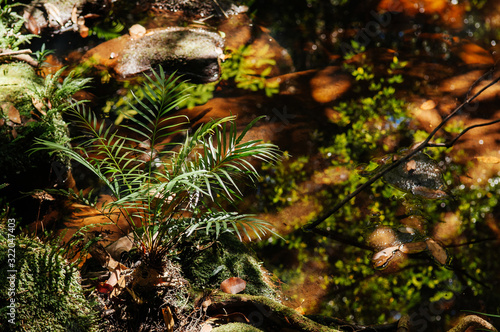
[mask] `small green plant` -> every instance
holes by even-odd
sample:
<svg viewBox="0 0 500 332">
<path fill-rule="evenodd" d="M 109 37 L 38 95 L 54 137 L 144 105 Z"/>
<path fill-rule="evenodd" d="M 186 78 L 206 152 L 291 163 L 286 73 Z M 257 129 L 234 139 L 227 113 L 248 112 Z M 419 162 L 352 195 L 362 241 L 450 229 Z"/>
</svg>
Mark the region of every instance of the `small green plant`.
<svg viewBox="0 0 500 332">
<path fill-rule="evenodd" d="M 48 65 L 45 62 L 47 58 L 47 56 L 54 53 L 54 51 L 49 49 L 46 49 L 45 46 L 45 42 L 38 51 L 34 52 L 32 56 L 33 56 L 36 61 L 38 62 L 39 66 L 40 67 L 44 65 Z"/>
<path fill-rule="evenodd" d="M 267 76 L 271 73 L 273 67 L 277 62 L 269 56 L 269 45 L 266 44 L 264 48 L 256 49 L 250 45 L 244 45 L 240 47 L 231 54 L 231 57 L 222 64 L 222 80 L 234 80 L 238 88 L 254 91 L 264 90 L 268 98 L 279 92 L 279 85 L 278 81 L 270 82 L 266 80 Z M 261 72 L 257 72 L 260 68 L 264 68 Z"/>
<path fill-rule="evenodd" d="M 126 219 L 134 236 L 134 241 L 148 267 L 162 273 L 166 255 L 174 255 L 176 249 L 182 248 L 187 238 L 194 235 L 217 237 L 224 232 L 232 232 L 239 236 L 259 236 L 269 231 L 269 224 L 249 216 L 227 211 L 221 207 L 223 201 L 231 203 L 242 196 L 239 184 L 245 179 L 256 180 L 257 172 L 249 158 L 271 162 L 280 156 L 276 146 L 256 140 L 245 141 L 244 136 L 258 119 L 252 122 L 238 135 L 233 116 L 211 121 L 202 125 L 192 133 L 186 128 L 187 119 L 180 115 L 168 115 L 181 101 L 182 91 L 177 90 L 178 78 L 166 76 L 162 68 L 154 73 L 154 78 L 147 77 L 148 84 L 143 85 L 143 99 L 135 98 L 138 106 L 130 105 L 136 114 L 132 117 L 126 117 L 130 124 L 121 127 L 135 134 L 134 138 L 122 135 L 101 124 L 93 114 L 78 106 L 68 111 L 75 117 L 75 122 L 84 132 L 85 141 L 71 148 L 66 145 L 40 140 L 36 149 L 62 153 L 88 168 L 112 194 L 113 200 L 100 207 L 101 212 L 112 220 L 111 215 L 117 213 Z M 172 143 L 173 135 L 184 135 L 184 143 Z"/>
<path fill-rule="evenodd" d="M 15 51 L 19 49 L 19 46 L 25 43 L 29 43 L 31 39 L 39 36 L 32 34 L 23 34 L 21 30 L 23 27 L 25 22 L 24 18 L 15 12 L 12 8 L 20 4 L 8 4 L 8 1 L 1 1 L 6 3 L 0 7 L 0 50 L 8 50 Z"/>
<path fill-rule="evenodd" d="M 34 106 L 40 115 L 41 124 L 46 127 L 46 131 L 42 138 L 61 144 L 67 144 L 70 140 L 66 122 L 63 119 L 62 114 L 72 103 L 72 95 L 87 86 L 91 79 L 87 78 L 75 78 L 73 71 L 60 82 L 63 73 L 65 69 L 64 67 L 55 73 L 47 75 L 41 85 L 32 85 L 28 87 L 29 93 L 32 99 Z M 61 161 L 65 160 L 63 157 Z"/>
<path fill-rule="evenodd" d="M 89 35 L 95 35 L 99 38 L 109 40 L 120 37 L 122 34 L 123 29 L 124 31 L 125 25 L 121 21 L 116 19 L 112 19 L 114 13 L 111 11 L 106 18 L 93 26 L 89 31 Z"/>
</svg>

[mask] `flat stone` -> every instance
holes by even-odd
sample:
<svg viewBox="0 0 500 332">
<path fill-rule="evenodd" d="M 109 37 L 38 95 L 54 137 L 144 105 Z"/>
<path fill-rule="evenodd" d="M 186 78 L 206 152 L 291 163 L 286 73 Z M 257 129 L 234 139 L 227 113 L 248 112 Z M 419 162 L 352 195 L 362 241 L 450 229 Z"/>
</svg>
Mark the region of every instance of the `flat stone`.
<svg viewBox="0 0 500 332">
<path fill-rule="evenodd" d="M 124 78 L 135 76 L 161 64 L 167 70 L 175 70 L 198 82 L 213 82 L 219 78 L 220 70 L 219 63 L 223 55 L 224 39 L 217 33 L 197 28 L 181 27 L 167 27 L 148 30 L 143 34 L 136 34 L 133 30 L 134 38 L 129 35 L 125 35 L 103 43 L 87 52 L 83 59 L 96 66 L 104 66 L 113 70 L 119 77 Z"/>
</svg>

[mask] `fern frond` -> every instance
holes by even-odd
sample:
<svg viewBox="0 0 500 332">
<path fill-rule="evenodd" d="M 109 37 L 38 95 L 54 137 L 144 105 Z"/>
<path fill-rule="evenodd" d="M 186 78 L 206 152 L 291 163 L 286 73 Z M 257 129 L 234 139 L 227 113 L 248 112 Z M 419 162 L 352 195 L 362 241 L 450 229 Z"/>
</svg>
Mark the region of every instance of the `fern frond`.
<svg viewBox="0 0 500 332">
<path fill-rule="evenodd" d="M 245 235 L 250 242 L 253 239 L 251 233 L 259 239 L 268 233 L 275 234 L 275 233 L 271 228 L 272 225 L 266 221 L 260 220 L 251 215 L 241 214 L 233 212 L 213 212 L 204 215 L 198 218 L 187 218 L 183 220 L 186 224 L 190 225 L 185 234 L 189 236 L 196 232 L 201 231 L 207 235 L 212 234 L 217 238 L 224 232 L 231 232 L 236 234 L 241 241 Z"/>
<path fill-rule="evenodd" d="M 238 134 L 233 115 L 231 116 L 210 122 L 200 127 L 191 137 L 187 138 L 177 157 L 173 173 L 178 174 L 186 171 L 202 170 L 206 172 L 202 180 L 198 185 L 209 196 L 214 198 L 216 193 L 230 201 L 238 198 L 241 191 L 235 180 L 240 180 L 244 176 L 252 180 L 256 179 L 259 174 L 249 159 L 254 158 L 268 162 L 276 161 L 279 157 L 279 150 L 275 145 L 256 140 L 244 142 L 243 137 L 258 119 L 253 121 L 245 127 L 242 133 Z"/>
</svg>

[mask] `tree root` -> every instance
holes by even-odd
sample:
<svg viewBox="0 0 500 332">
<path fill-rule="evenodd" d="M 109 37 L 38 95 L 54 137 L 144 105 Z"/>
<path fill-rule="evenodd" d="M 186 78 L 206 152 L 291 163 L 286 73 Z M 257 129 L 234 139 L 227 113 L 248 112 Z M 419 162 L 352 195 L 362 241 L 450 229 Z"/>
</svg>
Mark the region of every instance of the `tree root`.
<svg viewBox="0 0 500 332">
<path fill-rule="evenodd" d="M 222 312 L 231 313 L 238 312 L 242 314 L 247 318 L 247 322 L 257 327 L 265 327 L 265 331 L 278 331 L 285 328 L 293 331 L 316 332 L 341 332 L 339 329 L 322 325 L 300 314 L 293 309 L 265 296 L 258 296 L 243 294 L 233 294 L 217 293 L 211 297 L 212 303 L 208 308 L 207 313 L 210 316 L 218 312 Z"/>
</svg>

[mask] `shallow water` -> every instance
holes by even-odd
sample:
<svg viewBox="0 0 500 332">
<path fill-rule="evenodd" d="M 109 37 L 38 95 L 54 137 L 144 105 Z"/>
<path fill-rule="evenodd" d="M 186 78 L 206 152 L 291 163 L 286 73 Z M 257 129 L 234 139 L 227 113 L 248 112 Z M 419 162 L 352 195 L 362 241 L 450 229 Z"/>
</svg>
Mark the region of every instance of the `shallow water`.
<svg viewBox="0 0 500 332">
<path fill-rule="evenodd" d="M 239 87 L 233 76 L 210 87 L 198 86 L 198 105 L 179 111 L 199 123 L 210 118 L 236 114 L 241 126 L 261 114 L 266 117 L 248 135 L 275 143 L 292 156 L 276 167 L 266 167 L 256 192 L 250 191 L 238 208 L 243 212 L 252 212 L 271 222 L 283 239 L 273 236 L 254 246 L 267 268 L 280 279 L 290 305 L 311 314 L 323 314 L 366 325 L 390 323 L 408 314 L 417 331 L 443 331 L 454 325 L 464 309 L 498 314 L 499 295 L 494 292 L 499 280 L 500 266 L 496 257 L 500 234 L 498 205 L 500 166 L 499 124 L 473 129 L 448 149 L 436 148 L 426 150 L 441 168 L 449 195 L 421 198 L 410 190 L 400 191 L 380 179 L 323 222 L 318 232 L 304 232 L 301 227 L 323 215 L 365 180 L 358 172 L 357 167 L 372 163 L 424 139 L 468 94 L 473 94 L 499 74 L 495 71 L 469 90 L 476 80 L 498 60 L 497 45 L 500 12 L 494 1 L 470 5 L 449 3 L 445 1 L 383 1 L 371 3 L 309 1 L 301 4 L 283 4 L 279 1 L 255 1 L 247 14 L 195 23 L 217 27 L 225 33 L 227 47 L 250 63 L 239 68 L 247 83 L 257 76 L 256 91 Z M 88 90 L 91 106 L 97 112 L 103 111 L 113 122 L 133 83 L 116 78 L 105 62 L 88 69 L 83 66 L 84 53 L 105 41 L 94 36 L 82 38 L 75 34 L 45 35 L 46 46 L 57 51 L 46 71 L 53 73 L 58 66 L 68 65 L 94 77 L 95 87 Z M 435 261 L 428 245 L 410 253 L 398 249 L 391 252 L 391 260 L 397 263 L 386 269 L 375 269 L 372 259 L 375 250 L 395 247 L 395 242 L 387 238 L 383 247 L 371 248 L 367 240 L 381 224 L 389 229 L 410 228 L 417 234 L 410 242 L 437 241 L 453 259 L 452 263 Z M 498 97 L 500 86 L 495 85 L 480 95 L 475 104 L 465 108 L 434 139 L 440 142 L 448 142 L 465 127 L 499 118 Z M 155 12 L 153 17 L 137 11 L 134 15 L 114 16 L 126 26 L 139 22 L 149 28 L 191 20 L 178 13 Z M 77 227 L 84 211 L 70 225 Z M 73 174 L 78 181 L 86 175 Z M 237 48 L 250 44 L 246 51 Z M 271 91 L 277 83 L 280 91 Z"/>
</svg>

